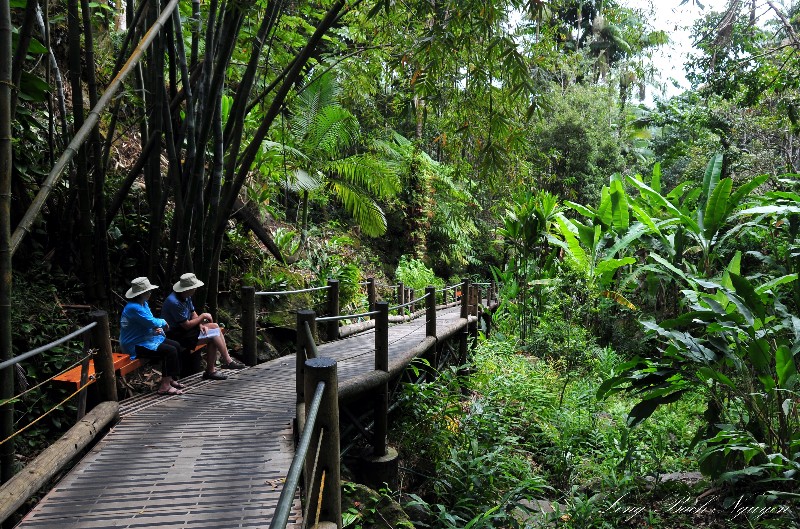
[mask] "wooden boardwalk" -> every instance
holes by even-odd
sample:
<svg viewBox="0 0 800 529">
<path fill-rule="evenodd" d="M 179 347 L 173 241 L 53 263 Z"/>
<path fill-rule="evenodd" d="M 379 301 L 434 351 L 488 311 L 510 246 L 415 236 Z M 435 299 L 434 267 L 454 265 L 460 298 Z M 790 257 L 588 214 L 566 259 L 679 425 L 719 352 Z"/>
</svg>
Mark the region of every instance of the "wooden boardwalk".
<svg viewBox="0 0 800 529">
<path fill-rule="evenodd" d="M 122 420 L 48 493 L 17 527 L 22 528 L 96 529 L 113 528 L 267 528 L 270 522 L 294 453 L 292 423 L 295 413 L 295 358 L 288 356 L 240 371 L 226 371 L 230 379 L 223 381 L 202 381 L 199 374 L 189 377 L 190 391 L 179 397 L 142 396 L 121 403 Z M 319 346 L 319 355 L 337 359 L 340 382 L 372 370 L 374 366 L 374 330 Z M 425 317 L 389 328 L 389 359 L 410 350 L 425 338 Z M 437 312 L 437 337 L 445 336 L 467 323 L 459 317 L 459 307 L 454 307 Z M 299 524 L 301 513 L 298 499 L 289 523 Z"/>
</svg>

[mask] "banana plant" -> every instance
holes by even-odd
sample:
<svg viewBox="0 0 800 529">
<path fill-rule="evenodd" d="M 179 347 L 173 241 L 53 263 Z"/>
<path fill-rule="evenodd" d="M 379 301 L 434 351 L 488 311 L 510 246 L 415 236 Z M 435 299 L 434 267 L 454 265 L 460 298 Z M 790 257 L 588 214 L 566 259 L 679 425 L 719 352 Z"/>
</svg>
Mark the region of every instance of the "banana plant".
<svg viewBox="0 0 800 529">
<path fill-rule="evenodd" d="M 648 418 L 659 406 L 677 401 L 690 392 L 702 392 L 708 401 L 708 409 L 694 442 L 703 441 L 705 446 L 700 461 L 700 470 L 715 478 L 733 481 L 747 476 L 780 479 L 785 470 L 792 475 L 800 469 L 800 417 L 798 413 L 798 376 L 795 357 L 800 351 L 800 318 L 792 314 L 782 302 L 782 285 L 797 281 L 797 274 L 780 276 L 758 285 L 740 274 L 741 254 L 736 254 L 718 282 L 696 278 L 694 288 L 681 291 L 690 310 L 677 318 L 659 323 L 648 321 L 641 322 L 649 334 L 659 345 L 659 355 L 649 358 L 636 358 L 618 367 L 618 373 L 604 382 L 597 392 L 601 398 L 621 391 L 634 394 L 642 398 L 629 412 L 629 425 L 635 426 Z"/>
<path fill-rule="evenodd" d="M 685 254 L 692 249 L 698 249 L 700 254 L 698 273 L 708 279 L 715 273 L 714 264 L 722 258 L 719 251 L 726 239 L 741 229 L 731 225 L 737 211 L 752 192 L 769 179 L 769 175 L 758 176 L 743 184 L 734 191 L 731 177 L 720 178 L 723 164 L 723 154 L 716 154 L 707 165 L 701 187 L 688 192 L 688 184 L 682 184 L 665 196 L 660 192 L 660 180 L 652 187 L 644 183 L 640 177 L 628 177 L 627 182 L 641 194 L 636 200 L 636 214 L 639 219 L 653 228 L 658 228 L 656 218 L 661 226 L 674 226 L 666 236 L 657 231 L 667 255 L 659 256 L 667 259 L 677 268 L 686 270 Z M 694 210 L 689 209 L 695 203 Z"/>
<path fill-rule="evenodd" d="M 561 238 L 551 236 L 547 239 L 553 245 L 561 248 L 576 268 L 580 270 L 587 279 L 588 284 L 599 289 L 601 295 L 631 309 L 637 308 L 619 292 L 609 289 L 618 269 L 637 262 L 633 256 L 616 257 L 643 233 L 642 224 L 638 224 L 633 232 L 630 221 L 629 204 L 628 198 L 619 175 L 613 175 L 608 186 L 602 188 L 599 206 L 595 208 L 565 201 L 565 205 L 579 213 L 585 218 L 585 222 L 575 219 L 569 219 L 561 213 L 556 217 L 560 231 Z"/>
</svg>

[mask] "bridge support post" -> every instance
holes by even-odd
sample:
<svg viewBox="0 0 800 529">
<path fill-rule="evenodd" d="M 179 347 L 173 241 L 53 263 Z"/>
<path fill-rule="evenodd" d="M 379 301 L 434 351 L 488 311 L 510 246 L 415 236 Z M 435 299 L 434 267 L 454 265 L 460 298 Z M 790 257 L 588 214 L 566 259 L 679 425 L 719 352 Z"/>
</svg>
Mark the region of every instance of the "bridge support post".
<svg viewBox="0 0 800 529">
<path fill-rule="evenodd" d="M 100 402 L 110 401 L 117 402 L 118 400 L 116 384 L 116 375 L 114 367 L 112 348 L 110 340 L 110 332 L 108 314 L 104 311 L 97 311 L 90 313 L 90 317 L 98 324 L 92 330 L 92 339 L 94 347 L 97 348 L 97 353 L 94 358 L 95 372 L 97 373 L 98 393 Z"/>
<path fill-rule="evenodd" d="M 414 314 L 416 310 L 416 305 L 413 301 L 415 298 L 415 291 L 413 288 L 409 288 L 408 293 L 408 301 L 412 303 L 411 304 L 409 308 L 409 314 L 410 316 Z"/>
<path fill-rule="evenodd" d="M 319 518 L 316 523 L 322 526 L 330 524 L 338 528 L 342 528 L 340 460 L 340 444 L 337 365 L 335 360 L 328 358 L 314 358 L 305 362 L 305 377 L 304 390 L 306 411 L 309 406 L 319 382 L 324 382 L 325 386 L 310 443 L 311 451 L 309 455 L 319 450 L 318 462 L 315 457 L 307 457 L 304 471 L 306 496 L 308 505 L 307 512 L 316 519 L 316 514 L 319 510 Z"/>
<path fill-rule="evenodd" d="M 362 479 L 370 486 L 377 490 L 385 483 L 393 490 L 397 488 L 399 465 L 398 453 L 394 448 L 387 446 L 388 420 L 388 381 L 384 383 L 374 391 L 374 426 L 372 447 L 362 454 L 361 460 L 360 471 Z M 375 364 L 376 371 L 388 371 L 388 302 L 376 302 L 376 309 L 379 313 L 376 318 L 375 335 L 375 347 L 376 351 Z"/>
<path fill-rule="evenodd" d="M 243 360 L 246 365 L 253 366 L 257 364 L 257 334 L 256 311 L 256 303 L 255 288 L 252 286 L 244 286 L 241 288 L 242 308 L 241 325 L 242 333 Z"/>
<path fill-rule="evenodd" d="M 339 316 L 340 308 L 339 281 L 334 279 L 328 279 L 328 288 L 327 315 L 332 317 Z M 327 323 L 326 332 L 328 340 L 334 340 L 339 338 L 339 321 L 334 320 Z"/>
<path fill-rule="evenodd" d="M 373 456 L 380 457 L 386 455 L 386 438 L 388 430 L 388 383 L 383 383 L 376 391 L 374 409 Z M 380 302 L 376 304 L 378 312 L 375 329 L 375 371 L 388 372 L 388 303 Z"/>
<path fill-rule="evenodd" d="M 371 277 L 367 279 L 367 285 L 368 307 L 368 311 L 371 312 L 375 311 L 376 295 L 376 291 L 375 278 Z"/>
</svg>

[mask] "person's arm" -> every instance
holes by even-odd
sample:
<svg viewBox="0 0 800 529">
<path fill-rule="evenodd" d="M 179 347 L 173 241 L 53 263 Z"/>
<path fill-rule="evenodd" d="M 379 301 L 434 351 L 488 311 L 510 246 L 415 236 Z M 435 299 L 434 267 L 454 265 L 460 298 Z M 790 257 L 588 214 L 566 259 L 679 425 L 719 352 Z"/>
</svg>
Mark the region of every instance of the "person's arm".
<svg viewBox="0 0 800 529">
<path fill-rule="evenodd" d="M 165 329 L 169 327 L 166 320 L 154 317 L 148 309 L 142 306 L 136 306 L 134 311 L 129 316 L 137 320 L 140 325 L 145 326 L 149 326 L 155 329 Z"/>
<path fill-rule="evenodd" d="M 199 315 L 194 311 L 190 314 L 190 318 L 181 323 L 182 327 L 187 330 L 195 327 L 199 327 L 200 332 L 205 332 L 205 328 L 204 324 L 214 321 L 209 313 L 204 313 Z"/>
</svg>

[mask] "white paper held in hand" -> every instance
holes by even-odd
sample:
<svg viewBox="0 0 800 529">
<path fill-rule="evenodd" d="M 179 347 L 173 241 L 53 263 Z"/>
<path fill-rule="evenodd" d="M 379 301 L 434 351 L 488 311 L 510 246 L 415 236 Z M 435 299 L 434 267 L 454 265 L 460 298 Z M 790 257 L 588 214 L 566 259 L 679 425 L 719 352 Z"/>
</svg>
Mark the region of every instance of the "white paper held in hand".
<svg viewBox="0 0 800 529">
<path fill-rule="evenodd" d="M 198 337 L 200 339 L 206 338 L 210 338 L 218 336 L 221 334 L 219 328 L 208 328 L 205 332 L 201 331 Z"/>
</svg>

